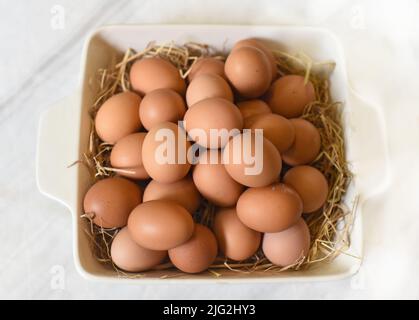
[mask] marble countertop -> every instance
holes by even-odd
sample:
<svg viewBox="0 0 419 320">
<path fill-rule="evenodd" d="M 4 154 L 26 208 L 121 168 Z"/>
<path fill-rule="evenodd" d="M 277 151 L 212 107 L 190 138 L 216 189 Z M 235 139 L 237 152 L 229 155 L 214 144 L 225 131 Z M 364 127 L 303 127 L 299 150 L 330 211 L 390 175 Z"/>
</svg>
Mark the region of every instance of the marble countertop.
<svg viewBox="0 0 419 320">
<path fill-rule="evenodd" d="M 0 135 L 3 146 L 0 158 L 0 298 L 49 299 L 77 298 L 81 299 L 100 298 L 152 299 L 193 298 L 271 299 L 336 298 L 419 298 L 419 252 L 416 247 L 419 240 L 419 204 L 417 198 L 419 175 L 419 109 L 416 104 L 419 99 L 419 37 L 419 4 L 413 0 L 396 3 L 389 1 L 300 1 L 228 1 L 215 0 L 201 5 L 198 1 L 83 1 L 45 0 L 34 2 L 5 0 L 0 2 L 0 114 Z M 349 77 L 355 90 L 370 101 L 380 106 L 384 112 L 393 178 L 389 189 L 364 203 L 365 258 L 359 273 L 352 278 L 330 282 L 288 284 L 192 285 L 115 285 L 87 281 L 78 274 L 73 264 L 71 221 L 69 212 L 59 204 L 41 195 L 37 190 L 35 178 L 35 155 L 38 121 L 41 113 L 61 98 L 71 95 L 77 89 L 82 45 L 86 35 L 98 26 L 119 23 L 171 23 L 286 24 L 319 26 L 328 28 L 340 38 L 345 50 Z"/>
</svg>

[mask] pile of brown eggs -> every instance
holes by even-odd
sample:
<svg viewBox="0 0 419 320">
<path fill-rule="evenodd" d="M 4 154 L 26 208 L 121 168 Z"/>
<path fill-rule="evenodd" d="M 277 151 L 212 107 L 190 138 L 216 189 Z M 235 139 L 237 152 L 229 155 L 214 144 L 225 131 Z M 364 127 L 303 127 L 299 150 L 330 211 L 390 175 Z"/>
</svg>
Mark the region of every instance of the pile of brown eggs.
<svg viewBox="0 0 419 320">
<path fill-rule="evenodd" d="M 186 273 L 197 273 L 206 270 L 218 256 L 240 262 L 251 257 L 261 248 L 267 259 L 277 266 L 289 266 L 308 254 L 311 236 L 302 215 L 317 212 L 323 205 L 328 195 L 328 182 L 320 171 L 309 165 L 318 156 L 321 146 L 320 134 L 314 125 L 300 117 L 306 105 L 315 100 L 315 92 L 312 84 L 299 75 L 287 75 L 278 78 L 277 66 L 272 52 L 259 40 L 247 39 L 236 43 L 225 61 L 210 57 L 199 58 L 192 67 L 186 81 L 181 77 L 178 69 L 170 61 L 157 57 L 141 58 L 132 64 L 129 75 L 132 90 L 111 96 L 99 109 L 95 118 L 96 133 L 102 141 L 113 145 L 110 157 L 111 166 L 119 173 L 115 176 L 99 180 L 88 191 L 84 199 L 84 211 L 91 214 L 93 223 L 104 228 L 121 228 L 111 244 L 111 257 L 115 265 L 128 272 L 146 271 L 169 259 L 174 266 Z M 231 160 L 243 157 L 244 151 L 233 147 L 236 142 L 249 142 L 253 149 L 255 134 L 245 135 L 242 129 L 263 129 L 263 167 L 257 174 L 248 174 L 249 162 Z M 173 134 L 175 163 L 161 163 L 154 157 L 163 143 L 160 133 L 162 129 Z M 217 208 L 210 227 L 198 223 L 197 211 L 204 203 L 212 203 Z M 227 139 L 209 139 L 211 129 L 237 130 L 237 134 Z M 195 144 L 200 150 L 197 163 L 179 160 L 189 159 L 187 154 Z M 208 134 L 203 137 L 195 134 L 197 128 Z M 147 181 L 145 189 L 141 188 L 139 181 Z M 207 160 L 211 157 L 217 159 L 216 163 Z"/>
</svg>

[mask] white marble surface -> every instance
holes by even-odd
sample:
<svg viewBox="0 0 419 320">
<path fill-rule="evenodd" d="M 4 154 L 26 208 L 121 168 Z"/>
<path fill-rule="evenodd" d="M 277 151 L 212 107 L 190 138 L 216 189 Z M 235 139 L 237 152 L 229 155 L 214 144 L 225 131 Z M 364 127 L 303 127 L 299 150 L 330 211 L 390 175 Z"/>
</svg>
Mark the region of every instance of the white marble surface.
<svg viewBox="0 0 419 320">
<path fill-rule="evenodd" d="M 316 298 L 419 298 L 419 253 L 417 246 L 419 239 L 419 207 L 418 196 L 419 166 L 419 82 L 417 76 L 419 72 L 419 4 L 414 1 L 270 1 L 210 1 L 68 1 L 60 0 L 24 1 L 0 0 L 0 135 L 3 147 L 0 158 L 0 298 L 48 299 L 77 298 L 83 299 L 96 298 L 158 299 L 185 298 L 291 299 Z M 86 281 L 78 275 L 72 262 L 70 216 L 65 208 L 39 194 L 35 180 L 35 163 L 36 135 L 39 115 L 57 100 L 74 92 L 78 85 L 81 48 L 86 34 L 98 26 L 116 23 L 223 23 L 311 25 L 329 28 L 339 36 L 345 48 L 350 79 L 358 92 L 381 107 L 385 114 L 393 180 L 389 190 L 366 203 L 364 212 L 365 258 L 362 268 L 354 278 L 331 282 L 281 285 L 258 284 L 244 285 L 112 285 Z M 61 20 L 57 16 L 62 8 L 64 13 L 63 29 L 58 28 Z M 64 283 L 56 282 L 56 272 L 64 275 Z"/>
</svg>

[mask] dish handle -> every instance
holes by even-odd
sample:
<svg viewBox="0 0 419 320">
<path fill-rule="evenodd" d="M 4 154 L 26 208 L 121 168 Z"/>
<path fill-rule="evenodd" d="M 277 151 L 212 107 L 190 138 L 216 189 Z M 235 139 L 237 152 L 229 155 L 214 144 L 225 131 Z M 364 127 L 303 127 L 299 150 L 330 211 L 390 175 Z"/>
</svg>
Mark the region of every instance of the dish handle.
<svg viewBox="0 0 419 320">
<path fill-rule="evenodd" d="M 380 107 L 359 95 L 354 89 L 350 88 L 349 93 L 349 102 L 351 106 L 351 124 L 352 134 L 351 139 L 354 139 L 354 146 L 356 151 L 352 158 L 357 173 L 356 182 L 358 188 L 363 198 L 367 199 L 385 191 L 391 183 L 391 176 L 386 125 L 384 115 Z"/>
<path fill-rule="evenodd" d="M 41 116 L 38 129 L 36 169 L 36 177 L 38 189 L 45 195 L 56 200 L 69 208 L 74 199 L 70 198 L 76 196 L 74 190 L 77 190 L 77 166 L 69 169 L 69 165 L 78 159 L 78 145 L 80 114 L 76 106 L 79 106 L 79 93 L 75 94 L 60 101 L 45 111 Z"/>
</svg>

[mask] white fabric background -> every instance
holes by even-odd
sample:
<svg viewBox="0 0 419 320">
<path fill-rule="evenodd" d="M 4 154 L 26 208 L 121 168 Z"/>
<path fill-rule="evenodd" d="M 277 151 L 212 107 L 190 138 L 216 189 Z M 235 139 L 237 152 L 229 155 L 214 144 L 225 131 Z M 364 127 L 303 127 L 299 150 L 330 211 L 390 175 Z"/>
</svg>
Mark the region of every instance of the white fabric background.
<svg viewBox="0 0 419 320">
<path fill-rule="evenodd" d="M 185 298 L 292 299 L 315 298 L 419 298 L 419 204 L 418 200 L 419 162 L 419 35 L 419 4 L 415 1 L 270 1 L 224 0 L 202 1 L 71 1 L 57 0 L 25 1 L 0 0 L 0 137 L 2 144 L 0 159 L 0 298 L 98 298 L 159 299 Z M 354 278 L 331 282 L 281 285 L 275 284 L 227 285 L 112 285 L 86 281 L 77 274 L 72 260 L 70 216 L 66 209 L 39 194 L 35 182 L 35 164 L 36 132 L 40 113 L 62 97 L 72 94 L 77 86 L 81 49 L 85 36 L 97 26 L 117 23 L 201 23 L 286 24 L 319 26 L 328 28 L 337 34 L 344 46 L 347 59 L 349 76 L 356 90 L 369 100 L 379 105 L 385 113 L 393 179 L 390 189 L 366 203 L 364 212 L 365 258 L 362 268 Z M 51 21 L 56 4 L 64 8 L 65 18 L 63 30 L 52 28 Z M 53 281 L 54 270 L 63 270 L 65 277 L 65 288 L 56 288 Z"/>
</svg>

